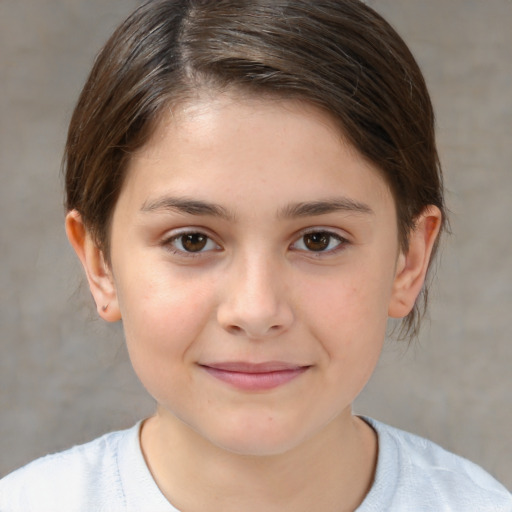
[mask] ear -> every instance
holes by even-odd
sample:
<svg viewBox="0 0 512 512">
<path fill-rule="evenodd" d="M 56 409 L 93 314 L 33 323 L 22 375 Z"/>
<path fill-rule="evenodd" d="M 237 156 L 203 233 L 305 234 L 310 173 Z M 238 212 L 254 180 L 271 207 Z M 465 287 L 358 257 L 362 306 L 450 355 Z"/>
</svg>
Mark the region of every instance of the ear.
<svg viewBox="0 0 512 512">
<path fill-rule="evenodd" d="M 401 253 L 398 259 L 396 272 L 388 314 L 392 318 L 402 318 L 408 315 L 412 309 L 424 283 L 432 251 L 440 229 L 442 217 L 440 210 L 435 206 L 431 205 L 425 209 L 416 221 L 415 227 L 410 234 L 409 241 L 409 246 L 406 254 Z"/>
<path fill-rule="evenodd" d="M 106 262 L 102 252 L 99 248 L 91 235 L 85 227 L 82 221 L 81 216 L 75 209 L 67 213 L 65 225 L 67 236 L 83 266 L 86 274 L 91 292 L 95 301 L 98 313 L 103 319 L 110 322 L 114 322 L 120 320 L 121 316 L 118 303 L 114 279 L 111 270 Z"/>
</svg>

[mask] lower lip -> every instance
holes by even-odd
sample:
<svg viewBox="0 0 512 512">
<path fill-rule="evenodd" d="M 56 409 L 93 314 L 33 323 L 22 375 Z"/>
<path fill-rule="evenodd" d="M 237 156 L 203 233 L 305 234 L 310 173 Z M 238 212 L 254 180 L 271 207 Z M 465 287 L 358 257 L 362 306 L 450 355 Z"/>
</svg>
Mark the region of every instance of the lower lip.
<svg viewBox="0 0 512 512">
<path fill-rule="evenodd" d="M 236 388 L 246 391 L 261 391 L 273 389 L 288 383 L 303 374 L 309 367 L 302 367 L 294 369 L 266 372 L 254 373 L 230 371 L 204 366 L 204 370 L 210 375 L 219 380 L 229 384 Z"/>
</svg>

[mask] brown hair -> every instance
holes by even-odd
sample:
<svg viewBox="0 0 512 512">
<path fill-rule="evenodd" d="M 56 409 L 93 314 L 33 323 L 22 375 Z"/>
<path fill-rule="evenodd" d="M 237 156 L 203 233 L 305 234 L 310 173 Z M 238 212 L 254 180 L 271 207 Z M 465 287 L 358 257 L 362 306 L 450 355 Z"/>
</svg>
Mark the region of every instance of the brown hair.
<svg viewBox="0 0 512 512">
<path fill-rule="evenodd" d="M 147 142 L 164 110 L 185 100 L 201 87 L 219 89 L 234 87 L 256 94 L 269 94 L 304 100 L 328 111 L 338 122 L 345 138 L 383 172 L 396 201 L 399 239 L 402 248 L 407 249 L 408 237 L 417 217 L 429 205 L 438 206 L 445 217 L 441 172 L 435 142 L 433 109 L 421 71 L 403 40 L 385 20 L 368 6 L 356 0 L 153 0 L 139 7 L 115 32 L 99 54 L 77 104 L 70 124 L 65 156 L 67 210 L 76 209 L 108 259 L 109 255 L 109 224 L 122 184 L 130 154 Z M 423 311 L 420 299 L 402 325 L 404 334 L 416 333 L 419 319 L 426 306 L 426 290 L 424 286 Z"/>
</svg>

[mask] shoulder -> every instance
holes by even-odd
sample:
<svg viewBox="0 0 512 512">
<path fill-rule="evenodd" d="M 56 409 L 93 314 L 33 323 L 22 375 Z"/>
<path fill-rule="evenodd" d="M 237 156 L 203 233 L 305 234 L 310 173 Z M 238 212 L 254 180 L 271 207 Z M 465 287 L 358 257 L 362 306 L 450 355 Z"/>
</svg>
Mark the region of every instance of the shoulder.
<svg viewBox="0 0 512 512">
<path fill-rule="evenodd" d="M 389 426 L 368 418 L 363 418 L 376 430 L 379 441 L 379 455 L 374 485 L 367 498 L 378 497 L 382 501 L 384 495 L 393 506 L 392 510 L 461 510 L 507 512 L 512 512 L 512 496 L 509 491 L 484 470 L 468 460 L 449 452 L 432 442 L 420 437 Z"/>
<path fill-rule="evenodd" d="M 137 436 L 138 425 L 130 429 L 107 434 L 93 441 L 62 452 L 42 457 L 8 475 L 0 481 L 0 510 L 10 512 L 47 511 L 56 512 L 62 510 L 69 512 L 76 510 L 102 510 L 100 503 L 123 504 L 123 493 L 117 461 L 120 443 L 125 442 L 128 438 Z"/>
</svg>

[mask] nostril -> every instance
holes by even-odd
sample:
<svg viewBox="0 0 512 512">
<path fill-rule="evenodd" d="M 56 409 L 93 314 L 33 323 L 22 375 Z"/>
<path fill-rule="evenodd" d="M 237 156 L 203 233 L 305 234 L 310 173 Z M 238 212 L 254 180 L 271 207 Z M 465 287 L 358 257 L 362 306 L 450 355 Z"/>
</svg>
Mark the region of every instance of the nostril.
<svg viewBox="0 0 512 512">
<path fill-rule="evenodd" d="M 233 335 L 241 335 L 248 336 L 252 338 L 258 338 L 267 336 L 271 334 L 278 334 L 281 330 L 282 326 L 277 324 L 271 326 L 267 329 L 262 330 L 261 332 L 257 330 L 256 331 L 236 325 L 231 325 L 226 328 L 228 332 Z"/>
<path fill-rule="evenodd" d="M 232 334 L 241 334 L 243 333 L 243 329 L 241 327 L 234 325 L 228 327 L 228 331 Z"/>
</svg>

